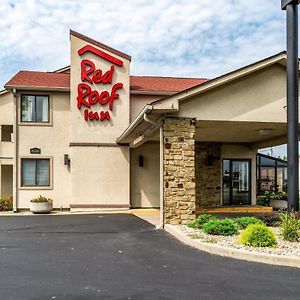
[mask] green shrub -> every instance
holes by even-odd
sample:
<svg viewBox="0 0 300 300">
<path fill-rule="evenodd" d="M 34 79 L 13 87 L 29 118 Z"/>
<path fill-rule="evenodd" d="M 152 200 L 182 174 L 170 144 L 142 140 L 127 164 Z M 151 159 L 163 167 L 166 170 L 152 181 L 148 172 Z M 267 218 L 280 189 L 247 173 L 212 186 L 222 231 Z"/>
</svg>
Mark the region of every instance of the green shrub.
<svg viewBox="0 0 300 300">
<path fill-rule="evenodd" d="M 234 220 L 240 227 L 240 228 L 244 229 L 248 227 L 249 225 L 254 224 L 263 224 L 263 221 L 255 217 L 239 217 L 241 218 L 237 218 Z"/>
<path fill-rule="evenodd" d="M 273 200 L 285 200 L 287 199 L 287 195 L 286 193 L 282 191 L 283 192 L 265 192 L 264 195 L 266 198 L 266 199 Z"/>
<path fill-rule="evenodd" d="M 261 196 L 257 196 L 257 199 L 256 204 L 262 206 L 269 206 L 270 204 L 270 200 L 265 197 L 267 196 L 262 195 Z"/>
<path fill-rule="evenodd" d="M 44 203 L 46 202 L 51 203 L 53 202 L 52 199 L 44 197 L 40 195 L 38 198 L 31 199 L 30 202 L 39 203 Z"/>
<path fill-rule="evenodd" d="M 0 198 L 0 211 L 11 211 L 13 208 L 13 199 L 11 195 L 10 197 L 6 197 Z"/>
<path fill-rule="evenodd" d="M 202 228 L 204 232 L 209 233 L 207 234 L 218 235 L 229 236 L 238 233 L 238 227 L 233 220 L 227 218 L 222 220 L 213 219 L 208 222 L 209 223 L 204 224 Z"/>
<path fill-rule="evenodd" d="M 279 214 L 275 212 L 270 212 L 272 213 L 265 213 L 265 214 L 258 217 L 261 220 L 268 226 L 277 226 L 280 222 L 281 221 L 280 216 Z"/>
<path fill-rule="evenodd" d="M 242 231 L 240 235 L 239 240 L 242 244 L 249 246 L 258 247 L 273 247 L 277 244 L 276 237 L 273 231 L 264 225 L 260 224 L 250 224 L 246 229 Z"/>
<path fill-rule="evenodd" d="M 193 228 L 197 228 L 197 225 L 196 220 L 193 221 L 187 224 L 188 227 Z"/>
<path fill-rule="evenodd" d="M 260 195 L 257 196 L 257 205 L 265 206 L 269 206 L 270 200 L 287 200 L 287 195 L 286 193 L 282 191 L 283 192 L 272 192 L 266 191 L 264 194 Z"/>
<path fill-rule="evenodd" d="M 281 229 L 281 233 L 284 239 L 288 241 L 299 241 L 300 239 L 300 221 L 297 217 L 297 216 L 292 213 L 283 213 L 279 215 L 281 219 L 280 225 Z"/>
<path fill-rule="evenodd" d="M 197 228 L 201 229 L 205 223 L 206 224 L 209 221 L 216 218 L 213 217 L 213 216 L 205 214 L 200 214 L 194 221 L 188 224 L 189 227 L 193 228 Z"/>
<path fill-rule="evenodd" d="M 277 192 L 277 194 L 280 200 L 287 200 L 287 193 L 283 191 L 279 192 Z"/>
</svg>

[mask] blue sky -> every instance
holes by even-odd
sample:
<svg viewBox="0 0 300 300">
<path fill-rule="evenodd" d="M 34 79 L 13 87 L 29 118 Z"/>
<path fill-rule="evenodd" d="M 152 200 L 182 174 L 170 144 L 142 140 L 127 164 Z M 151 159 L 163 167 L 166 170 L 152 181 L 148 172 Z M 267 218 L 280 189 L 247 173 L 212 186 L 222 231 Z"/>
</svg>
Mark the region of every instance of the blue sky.
<svg viewBox="0 0 300 300">
<path fill-rule="evenodd" d="M 280 8 L 280 0 L 259 1 L 255 0 L 145 0 L 113 0 L 109 1 L 97 0 L 2 0 L 0 8 L 0 37 L 1 41 L 0 62 L 0 87 L 19 70 L 32 70 L 51 71 L 69 64 L 69 29 L 75 30 L 122 51 L 132 56 L 131 73 L 135 75 L 152 75 L 212 78 L 279 52 L 285 49 L 285 14 Z M 276 154 L 283 155 L 284 151 L 275 149 Z"/>
</svg>

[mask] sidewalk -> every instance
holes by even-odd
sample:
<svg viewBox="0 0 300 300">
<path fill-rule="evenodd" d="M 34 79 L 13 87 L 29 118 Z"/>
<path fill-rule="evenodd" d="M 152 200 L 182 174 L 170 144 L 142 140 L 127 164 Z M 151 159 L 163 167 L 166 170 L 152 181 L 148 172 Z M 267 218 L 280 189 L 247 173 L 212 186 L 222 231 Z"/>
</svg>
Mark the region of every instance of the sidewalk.
<svg viewBox="0 0 300 300">
<path fill-rule="evenodd" d="M 50 216 L 57 216 L 76 215 L 99 214 L 132 214 L 154 225 L 154 226 L 158 226 L 160 222 L 160 220 L 159 209 L 130 209 L 128 210 L 103 210 L 83 211 L 79 211 L 73 212 L 66 210 L 64 211 L 54 210 L 49 214 L 46 215 Z M 0 217 L 19 216 L 39 216 L 44 214 L 34 214 L 28 210 L 24 211 L 14 212 L 11 211 L 5 212 L 0 212 Z"/>
</svg>

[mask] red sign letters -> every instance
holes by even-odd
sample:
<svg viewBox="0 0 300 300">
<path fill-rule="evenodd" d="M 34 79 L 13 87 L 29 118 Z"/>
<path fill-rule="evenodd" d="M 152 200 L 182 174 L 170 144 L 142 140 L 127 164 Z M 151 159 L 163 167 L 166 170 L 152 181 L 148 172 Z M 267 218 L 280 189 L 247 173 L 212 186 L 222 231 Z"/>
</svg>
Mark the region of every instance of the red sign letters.
<svg viewBox="0 0 300 300">
<path fill-rule="evenodd" d="M 85 109 L 83 114 L 85 121 L 92 120 L 100 120 L 98 121 L 111 120 L 110 111 L 113 111 L 114 105 L 114 101 L 119 98 L 118 90 L 123 88 L 123 83 L 116 83 L 112 86 L 110 90 L 104 90 L 100 91 L 94 90 L 92 88 L 88 83 L 95 85 L 96 84 L 108 85 L 108 84 L 112 85 L 115 67 L 112 65 L 109 70 L 103 71 L 100 69 L 96 69 L 95 64 L 89 60 L 85 59 L 81 61 L 81 79 L 82 83 L 79 83 L 77 89 L 77 108 L 80 109 L 83 105 Z M 123 62 L 89 45 L 92 49 L 88 49 L 88 50 L 117 65 L 122 66 Z M 94 105 L 98 105 L 108 107 L 109 110 L 103 110 L 99 112 L 92 111 L 91 109 Z M 77 52 L 81 55 L 87 51 L 83 51 L 89 46 L 86 46 L 82 48 Z M 107 59 L 103 53 L 104 53 L 109 57 Z M 95 51 L 91 51 L 94 49 L 96 49 Z"/>
</svg>

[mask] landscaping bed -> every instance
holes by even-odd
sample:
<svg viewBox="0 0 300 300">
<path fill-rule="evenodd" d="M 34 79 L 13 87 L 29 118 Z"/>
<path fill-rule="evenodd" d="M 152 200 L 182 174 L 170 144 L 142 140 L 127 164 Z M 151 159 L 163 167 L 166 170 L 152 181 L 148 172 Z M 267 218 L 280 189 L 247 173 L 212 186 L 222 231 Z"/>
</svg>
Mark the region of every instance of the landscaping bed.
<svg viewBox="0 0 300 300">
<path fill-rule="evenodd" d="M 11 212 L 13 209 L 13 197 L 11 196 L 7 197 L 1 197 L 0 200 L 0 212 Z"/>
<path fill-rule="evenodd" d="M 204 232 L 203 228 L 193 228 L 195 223 L 187 225 L 173 225 L 177 228 L 185 235 L 193 239 L 196 239 L 202 242 L 221 246 L 233 249 L 249 251 L 253 253 L 260 253 L 278 255 L 286 257 L 291 257 L 300 258 L 300 220 L 299 215 L 291 216 L 285 213 L 280 216 L 285 220 L 279 222 L 277 226 L 267 226 L 260 220 L 256 221 L 259 223 L 253 226 L 256 227 L 263 227 L 270 235 L 274 234 L 274 245 L 269 247 L 265 246 L 259 247 L 255 247 L 243 244 L 242 244 L 240 235 L 247 229 L 247 225 L 243 228 L 237 225 L 238 231 L 233 234 L 232 229 L 228 229 L 228 226 L 223 227 L 220 234 L 209 234 Z M 199 215 L 202 221 L 200 227 L 202 227 L 210 221 L 204 221 L 207 215 Z M 270 219 L 277 218 L 271 215 L 267 216 L 266 214 L 265 218 L 269 224 Z M 267 239 L 267 237 L 262 236 L 258 237 L 264 243 Z M 204 230 L 208 231 L 210 230 L 210 226 L 206 226 Z M 285 228 L 285 234 L 282 233 Z M 287 215 L 289 219 L 285 219 Z M 256 238 L 255 233 L 253 238 Z M 293 240 L 293 241 L 286 240 L 288 239 Z M 218 227 L 219 223 L 215 226 Z M 232 221 L 235 222 L 234 218 Z M 210 216 L 207 220 L 209 220 Z"/>
</svg>

